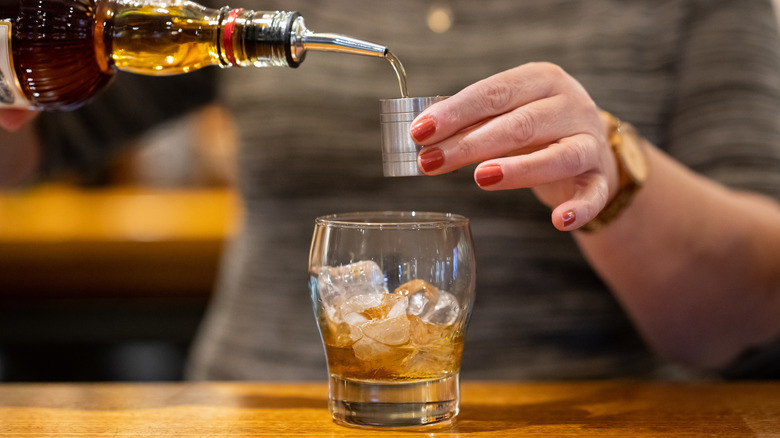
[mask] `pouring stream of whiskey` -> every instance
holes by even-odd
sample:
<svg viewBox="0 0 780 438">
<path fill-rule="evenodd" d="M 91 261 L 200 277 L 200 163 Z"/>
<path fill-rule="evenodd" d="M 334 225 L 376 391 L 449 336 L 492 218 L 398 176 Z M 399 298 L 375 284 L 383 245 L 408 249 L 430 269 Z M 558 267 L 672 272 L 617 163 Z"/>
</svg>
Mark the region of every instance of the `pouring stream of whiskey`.
<svg viewBox="0 0 780 438">
<path fill-rule="evenodd" d="M 379 57 L 384 57 L 392 66 L 397 76 L 402 97 L 408 98 L 408 91 L 405 70 L 399 59 L 389 50 L 384 46 L 342 35 L 327 33 L 316 33 L 306 30 L 292 42 L 292 47 L 298 47 L 303 51 L 310 50 L 348 53 Z"/>
<path fill-rule="evenodd" d="M 401 97 L 409 97 L 409 91 L 406 85 L 406 71 L 398 58 L 389 50 L 384 46 L 342 35 L 330 33 L 317 33 L 307 30 L 300 35 L 299 40 L 293 42 L 293 46 L 299 46 L 303 51 L 310 50 L 316 50 L 324 52 L 337 52 L 380 57 L 384 57 L 393 67 L 395 74 L 398 78 L 398 85 L 401 89 Z"/>
<path fill-rule="evenodd" d="M 396 74 L 398 81 L 402 98 L 409 98 L 406 74 L 404 67 L 398 58 L 389 50 L 387 50 L 384 56 L 392 66 Z"/>
</svg>

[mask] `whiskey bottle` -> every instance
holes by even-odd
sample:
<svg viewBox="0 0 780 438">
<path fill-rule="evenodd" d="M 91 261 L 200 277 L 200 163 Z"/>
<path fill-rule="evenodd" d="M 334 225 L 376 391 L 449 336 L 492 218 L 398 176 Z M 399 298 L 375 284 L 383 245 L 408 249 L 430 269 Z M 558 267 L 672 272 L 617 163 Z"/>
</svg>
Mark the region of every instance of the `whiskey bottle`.
<svg viewBox="0 0 780 438">
<path fill-rule="evenodd" d="M 208 66 L 298 67 L 309 50 L 341 52 L 387 58 L 398 72 L 397 59 L 383 46 L 341 35 L 315 33 L 308 30 L 302 17 L 296 12 L 272 11 L 256 11 L 230 8 L 212 9 L 187 0 L 0 0 L 0 106 L 48 110 L 68 110 L 82 105 L 108 85 L 117 70 L 147 75 L 169 75 L 186 73 Z"/>
</svg>

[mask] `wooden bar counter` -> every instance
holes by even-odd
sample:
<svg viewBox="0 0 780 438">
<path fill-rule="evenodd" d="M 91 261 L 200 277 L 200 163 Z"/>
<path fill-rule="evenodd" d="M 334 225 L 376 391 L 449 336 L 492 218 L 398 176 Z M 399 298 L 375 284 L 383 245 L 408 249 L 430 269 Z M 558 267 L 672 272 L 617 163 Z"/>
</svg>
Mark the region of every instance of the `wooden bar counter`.
<svg viewBox="0 0 780 438">
<path fill-rule="evenodd" d="M 570 383 L 490 383 L 468 382 L 462 385 L 461 413 L 451 425 L 414 430 L 371 430 L 343 427 L 333 423 L 327 409 L 327 386 L 323 383 L 178 383 L 144 384 L 0 384 L 0 437 L 337 437 L 342 438 L 371 436 L 402 437 L 421 435 L 432 437 L 522 436 L 567 437 L 593 436 L 636 437 L 765 437 L 780 436 L 780 383 L 661 383 L 606 381 Z"/>
<path fill-rule="evenodd" d="M 24 191 L 9 193 L 0 192 L 0 298 L 66 298 L 81 297 L 104 298 L 208 295 L 212 288 L 221 249 L 225 240 L 234 233 L 240 220 L 241 206 L 234 191 L 227 189 L 156 189 L 131 186 L 94 189 L 81 189 L 65 185 L 44 185 Z"/>
</svg>

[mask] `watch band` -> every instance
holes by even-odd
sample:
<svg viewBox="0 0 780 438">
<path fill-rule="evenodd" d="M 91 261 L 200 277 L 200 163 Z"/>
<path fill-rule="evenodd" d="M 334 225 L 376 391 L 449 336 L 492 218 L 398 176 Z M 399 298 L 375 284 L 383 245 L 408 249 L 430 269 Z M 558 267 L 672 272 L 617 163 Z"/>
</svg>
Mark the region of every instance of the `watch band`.
<svg viewBox="0 0 780 438">
<path fill-rule="evenodd" d="M 613 198 L 599 213 L 596 217 L 578 229 L 587 232 L 596 232 L 618 217 L 630 204 L 638 190 L 642 187 L 643 180 L 637 179 L 626 167 L 623 147 L 627 136 L 635 136 L 628 141 L 633 141 L 637 147 L 639 140 L 635 130 L 630 124 L 621 121 L 606 111 L 601 111 L 602 117 L 607 120 L 608 126 L 607 138 L 610 144 L 610 148 L 615 157 L 618 170 L 618 180 L 620 185 L 618 191 Z"/>
<path fill-rule="evenodd" d="M 602 209 L 596 217 L 578 229 L 587 232 L 593 232 L 598 231 L 621 214 L 625 208 L 629 206 L 640 186 L 633 184 L 620 189 L 613 199 Z"/>
</svg>

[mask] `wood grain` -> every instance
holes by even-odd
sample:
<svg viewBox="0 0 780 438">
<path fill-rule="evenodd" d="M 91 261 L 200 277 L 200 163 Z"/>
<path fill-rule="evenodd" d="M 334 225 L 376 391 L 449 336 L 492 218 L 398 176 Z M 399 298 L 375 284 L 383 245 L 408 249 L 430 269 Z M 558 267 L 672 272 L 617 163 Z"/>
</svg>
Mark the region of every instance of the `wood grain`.
<svg viewBox="0 0 780 438">
<path fill-rule="evenodd" d="M 73 437 L 102 437 L 106 436 L 143 437 L 287 437 L 409 437 L 417 434 L 440 437 L 471 436 L 630 436 L 635 437 L 668 436 L 761 437 L 780 436 L 780 383 L 655 383 L 611 381 L 571 383 L 467 383 L 462 386 L 461 413 L 451 425 L 414 430 L 371 430 L 343 427 L 333 423 L 327 409 L 327 386 L 323 383 L 288 384 L 208 383 L 134 384 L 0 384 L 0 436 Z"/>
</svg>

